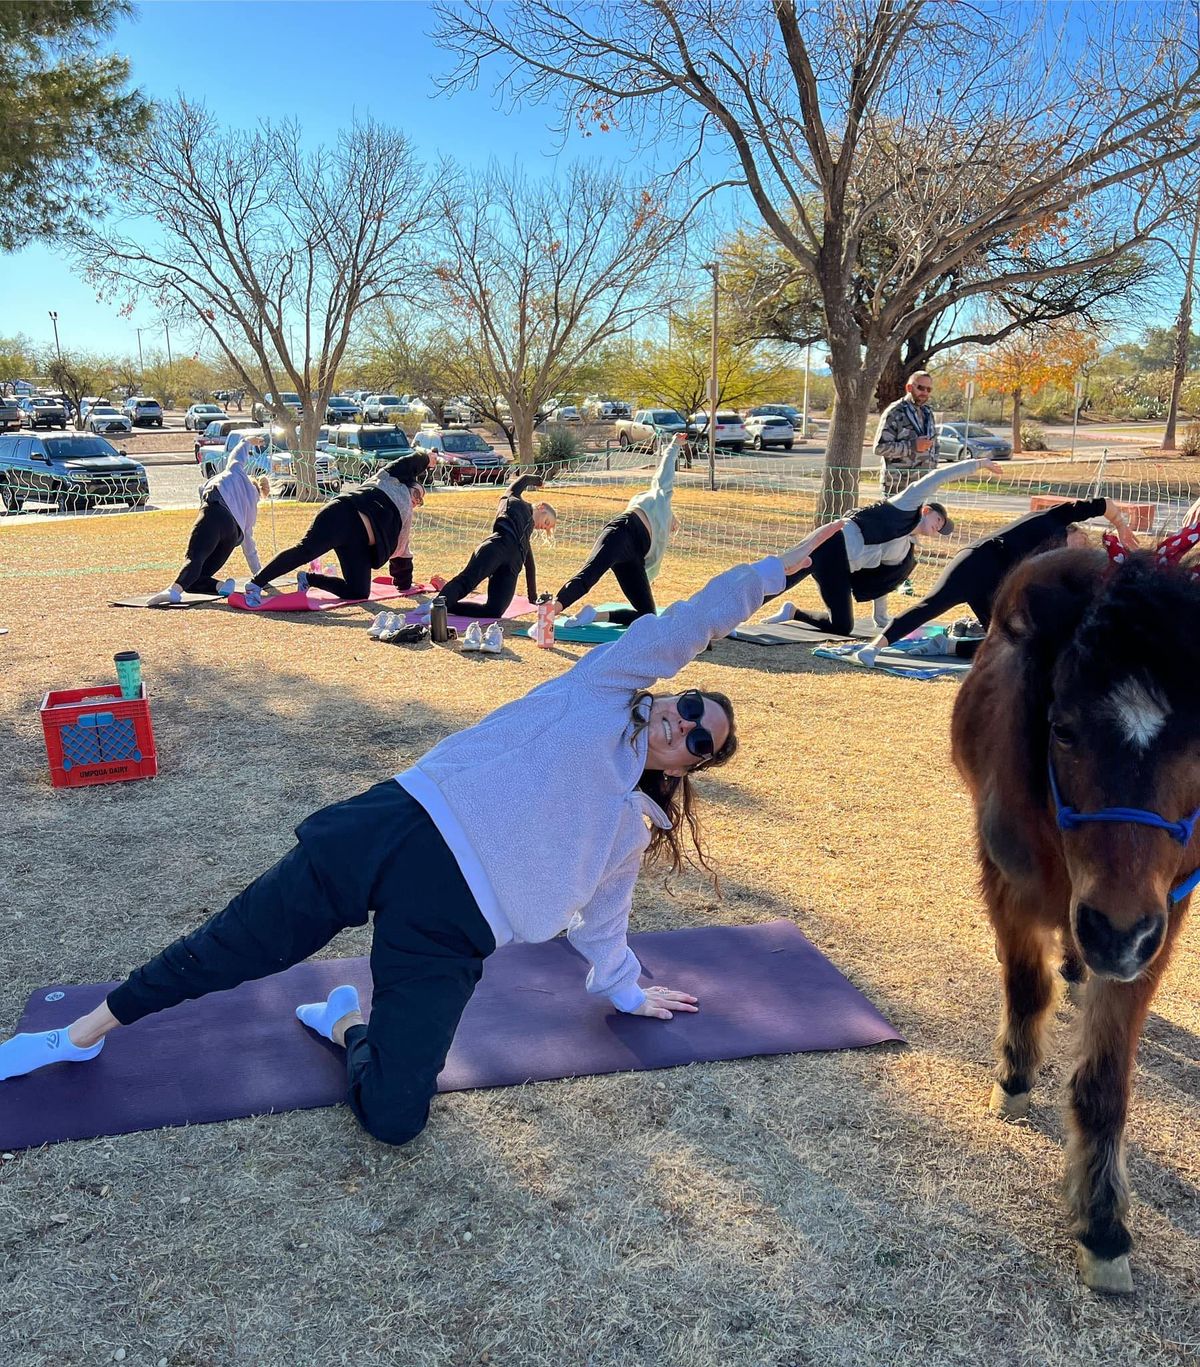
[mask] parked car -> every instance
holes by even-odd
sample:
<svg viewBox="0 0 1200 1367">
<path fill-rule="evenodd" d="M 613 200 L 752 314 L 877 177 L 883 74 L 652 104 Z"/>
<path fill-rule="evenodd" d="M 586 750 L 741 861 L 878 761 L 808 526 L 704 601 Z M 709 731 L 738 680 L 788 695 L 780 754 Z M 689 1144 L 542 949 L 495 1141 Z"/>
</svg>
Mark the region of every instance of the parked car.
<svg viewBox="0 0 1200 1367">
<path fill-rule="evenodd" d="M 793 428 L 799 429 L 803 424 L 803 415 L 800 409 L 788 404 L 764 404 L 754 406 L 747 410 L 746 418 L 765 416 L 782 416 L 788 419 Z"/>
<path fill-rule="evenodd" d="M 559 423 L 573 423 L 577 424 L 582 422 L 582 417 L 577 406 L 571 405 L 557 406 L 549 416 L 549 420 Z"/>
<path fill-rule="evenodd" d="M 330 397 L 326 406 L 325 419 L 327 424 L 337 424 L 348 423 L 361 416 L 360 406 L 352 399 L 344 396 L 336 395 Z"/>
<path fill-rule="evenodd" d="M 21 411 L 23 424 L 33 430 L 40 427 L 49 428 L 56 427 L 65 430 L 67 419 L 67 410 L 60 401 L 49 397 L 35 395 L 20 398 L 17 402 Z"/>
<path fill-rule="evenodd" d="M 219 420 L 225 416 L 224 411 L 219 405 L 214 403 L 202 402 L 193 404 L 186 410 L 184 420 L 185 430 L 202 431 L 211 423 Z"/>
<path fill-rule="evenodd" d="M 124 405 L 124 411 L 134 426 L 155 426 L 159 428 L 163 426 L 163 410 L 161 404 L 154 398 L 143 396 L 127 398 Z"/>
<path fill-rule="evenodd" d="M 302 416 L 302 407 L 298 394 L 291 391 L 282 391 L 277 396 L 266 392 L 262 403 L 256 402 L 252 405 L 251 416 L 261 425 L 289 415 L 297 419 Z"/>
<path fill-rule="evenodd" d="M 379 424 L 388 421 L 392 413 L 399 414 L 407 410 L 408 405 L 399 396 L 392 394 L 373 394 L 363 401 L 362 408 L 364 422 Z"/>
<path fill-rule="evenodd" d="M 343 479 L 358 482 L 368 478 L 384 465 L 400 457 L 411 454 L 414 449 L 403 428 L 390 424 L 369 425 L 343 424 L 330 429 L 327 450 Z"/>
<path fill-rule="evenodd" d="M 91 408 L 98 404 L 106 404 L 110 401 L 102 399 L 98 396 L 81 396 L 79 403 L 79 410 L 80 420 L 85 422 Z"/>
<path fill-rule="evenodd" d="M 210 447 L 225 448 L 226 440 L 230 433 L 259 429 L 261 425 L 251 419 L 223 418 L 211 423 L 197 436 L 194 447 L 195 459 L 200 463 L 205 449 Z"/>
<path fill-rule="evenodd" d="M 741 452 L 751 439 L 740 414 L 731 410 L 717 410 L 716 415 L 716 447 Z M 707 448 L 709 415 L 705 410 L 692 414 L 687 426 L 689 438 L 697 449 Z"/>
<path fill-rule="evenodd" d="M 0 401 L 0 432 L 6 432 L 12 430 L 20 430 L 23 422 L 23 412 L 19 402 L 16 398 L 1 396 Z"/>
<path fill-rule="evenodd" d="M 630 418 L 618 419 L 615 427 L 620 447 L 625 448 L 635 445 L 650 445 L 662 434 L 674 434 L 685 430 L 687 425 L 679 413 L 672 409 L 659 408 L 637 410 Z"/>
<path fill-rule="evenodd" d="M 980 425 L 957 422 L 939 425 L 937 432 L 937 449 L 939 461 L 950 462 L 977 457 L 1000 460 L 1012 458 L 1012 443 Z"/>
<path fill-rule="evenodd" d="M 481 421 L 481 416 L 475 408 L 467 399 L 461 398 L 449 399 L 443 406 L 442 410 L 445 422 L 468 426 Z"/>
<path fill-rule="evenodd" d="M 280 498 L 295 495 L 295 480 L 292 470 L 293 457 L 288 449 L 287 434 L 281 426 L 271 430 L 269 442 L 246 462 L 247 470 L 253 474 L 264 473 L 268 475 L 272 495 Z M 244 437 L 245 432 L 234 432 L 227 436 L 224 448 L 206 447 L 202 460 L 202 468 L 205 479 L 210 478 L 225 467 L 230 453 Z M 342 480 L 329 452 L 317 452 L 316 467 L 318 489 L 322 495 L 332 495 L 340 492 Z"/>
<path fill-rule="evenodd" d="M 744 421 L 744 427 L 749 436 L 751 447 L 756 450 L 762 450 L 770 446 L 778 446 L 788 451 L 793 450 L 796 434 L 796 430 L 789 418 L 783 414 L 761 413 L 748 416 Z"/>
<path fill-rule="evenodd" d="M 84 426 L 86 431 L 102 434 L 129 435 L 132 431 L 132 423 L 129 417 L 110 404 L 98 403 L 91 406 Z"/>
<path fill-rule="evenodd" d="M 508 466 L 514 463 L 509 455 L 499 452 L 476 433 L 459 430 L 434 429 L 419 431 L 413 439 L 413 450 L 429 451 L 437 457 L 434 479 L 451 484 L 500 483 L 505 481 Z"/>
<path fill-rule="evenodd" d="M 0 436 L 0 503 L 11 513 L 20 512 L 25 502 L 52 503 L 67 511 L 81 511 L 101 505 L 125 504 L 140 508 L 147 504 L 149 493 L 145 469 L 98 435 L 79 433 L 41 436 L 33 433 Z"/>
</svg>

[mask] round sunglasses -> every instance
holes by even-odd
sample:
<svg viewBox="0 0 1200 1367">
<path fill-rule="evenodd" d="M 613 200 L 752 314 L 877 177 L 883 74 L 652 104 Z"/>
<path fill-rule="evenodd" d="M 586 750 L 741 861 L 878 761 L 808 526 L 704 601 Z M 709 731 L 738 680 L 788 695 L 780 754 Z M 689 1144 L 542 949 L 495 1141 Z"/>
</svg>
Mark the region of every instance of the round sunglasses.
<svg viewBox="0 0 1200 1367">
<path fill-rule="evenodd" d="M 685 741 L 686 747 L 690 754 L 698 758 L 710 758 L 715 754 L 716 748 L 713 736 L 709 730 L 701 724 L 705 708 L 705 698 L 699 690 L 691 689 L 679 695 L 676 704 L 677 711 L 684 720 L 694 723 L 693 729 L 686 734 Z"/>
</svg>

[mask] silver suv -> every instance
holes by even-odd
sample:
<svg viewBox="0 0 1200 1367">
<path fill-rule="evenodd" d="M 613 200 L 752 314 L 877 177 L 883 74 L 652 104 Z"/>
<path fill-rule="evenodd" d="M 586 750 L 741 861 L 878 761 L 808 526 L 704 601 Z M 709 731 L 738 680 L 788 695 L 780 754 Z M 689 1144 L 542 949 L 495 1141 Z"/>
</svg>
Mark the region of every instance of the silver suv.
<svg viewBox="0 0 1200 1367">
<path fill-rule="evenodd" d="M 163 427 L 163 409 L 158 401 L 149 397 L 130 397 L 124 404 L 123 411 L 129 418 L 132 426 L 155 426 L 159 428 Z"/>
</svg>

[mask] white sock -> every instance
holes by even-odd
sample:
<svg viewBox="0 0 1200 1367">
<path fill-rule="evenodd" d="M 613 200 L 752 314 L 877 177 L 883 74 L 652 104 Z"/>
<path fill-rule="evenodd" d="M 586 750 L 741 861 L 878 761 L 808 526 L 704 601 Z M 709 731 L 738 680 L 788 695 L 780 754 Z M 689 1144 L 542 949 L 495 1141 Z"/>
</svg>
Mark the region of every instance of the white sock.
<svg viewBox="0 0 1200 1367">
<path fill-rule="evenodd" d="M 585 605 L 576 612 L 575 617 L 575 625 L 584 626 L 591 624 L 596 620 L 597 614 L 597 609 L 591 605 Z"/>
<path fill-rule="evenodd" d="M 353 985 L 344 985 L 334 988 L 325 1002 L 299 1005 L 295 1013 L 302 1023 L 327 1039 L 332 1040 L 332 1030 L 337 1021 L 350 1013 L 359 1011 L 360 1005 L 357 990 Z"/>
<path fill-rule="evenodd" d="M 795 603 L 791 601 L 785 601 L 781 607 L 774 613 L 763 619 L 764 624 L 772 624 L 789 622 L 795 619 L 797 610 Z"/>
<path fill-rule="evenodd" d="M 162 606 L 172 601 L 172 594 L 170 589 L 166 589 L 150 596 L 147 600 L 148 606 L 153 607 Z"/>
<path fill-rule="evenodd" d="M 858 650 L 855 657 L 859 663 L 871 667 L 875 665 L 877 652 L 875 647 L 871 645 L 866 645 Z"/>
<path fill-rule="evenodd" d="M 0 1081 L 21 1076 L 51 1064 L 70 1061 L 88 1061 L 100 1053 L 104 1043 L 103 1038 L 95 1045 L 85 1049 L 70 1043 L 67 1026 L 46 1032 L 19 1034 L 0 1044 Z"/>
</svg>

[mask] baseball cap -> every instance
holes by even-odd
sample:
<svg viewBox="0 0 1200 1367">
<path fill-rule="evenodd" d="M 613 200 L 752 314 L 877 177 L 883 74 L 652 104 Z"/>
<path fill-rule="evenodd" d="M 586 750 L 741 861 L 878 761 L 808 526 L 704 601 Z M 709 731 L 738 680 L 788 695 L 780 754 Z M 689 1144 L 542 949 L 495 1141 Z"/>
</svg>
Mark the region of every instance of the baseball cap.
<svg viewBox="0 0 1200 1367">
<path fill-rule="evenodd" d="M 928 508 L 940 514 L 943 519 L 943 525 L 940 530 L 940 535 L 948 535 L 952 533 L 954 529 L 954 524 L 945 507 L 941 502 L 935 501 L 929 501 L 926 505 Z"/>
</svg>

